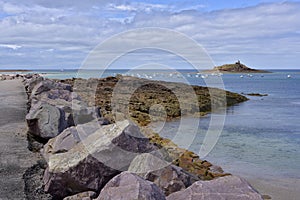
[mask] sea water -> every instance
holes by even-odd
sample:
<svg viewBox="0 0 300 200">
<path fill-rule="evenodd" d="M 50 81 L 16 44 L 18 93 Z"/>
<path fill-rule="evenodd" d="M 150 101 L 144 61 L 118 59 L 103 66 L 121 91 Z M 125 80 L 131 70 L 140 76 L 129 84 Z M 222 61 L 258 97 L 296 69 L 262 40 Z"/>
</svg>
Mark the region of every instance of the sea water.
<svg viewBox="0 0 300 200">
<path fill-rule="evenodd" d="M 242 79 L 239 74 L 226 74 L 222 76 L 224 83 L 225 89 L 239 93 L 255 93 L 268 94 L 268 96 L 259 97 L 253 96 L 247 96 L 250 100 L 228 108 L 226 114 L 224 127 L 216 145 L 205 159 L 221 166 L 227 171 L 235 174 L 246 175 L 255 177 L 284 178 L 300 178 L 300 71 L 274 71 L 274 73 L 268 74 L 253 74 L 252 76 L 244 75 Z M 200 119 L 198 132 L 189 149 L 195 152 L 199 152 L 205 136 L 211 119 L 211 114 Z M 164 128 L 159 131 L 162 136 L 170 139 L 174 139 L 174 134 L 178 129 L 179 125 L 179 121 L 164 123 Z M 199 120 L 194 118 L 185 119 L 185 134 L 193 136 L 192 129 L 189 130 L 189 124 L 194 124 L 194 120 Z M 200 81 L 194 80 L 193 84 L 203 85 Z M 182 137 L 180 141 L 189 140 L 186 137 Z M 291 78 L 287 77 L 291 74 Z"/>
</svg>

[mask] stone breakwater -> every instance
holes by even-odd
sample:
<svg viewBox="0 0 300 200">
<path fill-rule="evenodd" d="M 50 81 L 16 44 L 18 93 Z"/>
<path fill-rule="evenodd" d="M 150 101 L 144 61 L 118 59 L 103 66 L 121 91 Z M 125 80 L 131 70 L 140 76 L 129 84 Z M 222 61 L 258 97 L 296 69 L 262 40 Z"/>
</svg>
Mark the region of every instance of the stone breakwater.
<svg viewBox="0 0 300 200">
<path fill-rule="evenodd" d="M 28 112 L 26 119 L 28 126 L 28 141 L 30 150 L 40 152 L 43 158 L 34 166 L 28 169 L 24 176 L 27 199 L 129 199 L 170 199 L 217 199 L 221 198 L 234 199 L 262 199 L 261 195 L 254 190 L 247 182 L 240 178 L 224 173 L 221 168 L 201 159 L 192 152 L 179 148 L 173 143 L 146 129 L 137 125 L 126 115 L 120 119 L 114 118 L 109 120 L 103 113 L 103 109 L 97 105 L 91 105 L 78 93 L 74 91 L 74 87 L 66 81 L 64 83 L 57 81 L 45 79 L 37 75 L 24 75 L 24 84 L 28 97 Z"/>
</svg>

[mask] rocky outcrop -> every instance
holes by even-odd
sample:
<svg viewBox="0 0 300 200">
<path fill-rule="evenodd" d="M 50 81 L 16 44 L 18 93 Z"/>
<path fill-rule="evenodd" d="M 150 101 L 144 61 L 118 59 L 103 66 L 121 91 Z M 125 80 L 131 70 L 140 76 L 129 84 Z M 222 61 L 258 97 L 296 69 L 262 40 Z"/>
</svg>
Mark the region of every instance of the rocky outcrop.
<svg viewBox="0 0 300 200">
<path fill-rule="evenodd" d="M 243 95 L 254 96 L 261 97 L 268 96 L 268 94 L 254 93 L 245 93 L 247 94 L 243 93 L 242 92 Z"/>
<path fill-rule="evenodd" d="M 101 192 L 97 200 L 131 200 L 135 199 L 142 200 L 165 200 L 165 197 L 162 191 L 153 183 L 143 179 L 140 177 L 134 174 L 127 172 L 123 172 L 108 182 Z"/>
<path fill-rule="evenodd" d="M 72 148 L 65 152 L 58 151 L 48 152 L 48 168 L 46 171 L 44 176 L 45 190 L 55 197 L 59 198 L 85 191 L 94 191 L 99 192 L 110 179 L 124 170 L 126 170 L 135 156 L 141 153 L 147 153 L 156 150 L 156 147 L 149 143 L 149 139 L 144 137 L 139 131 L 138 127 L 126 120 L 115 124 L 100 127 L 99 129 L 84 139 L 79 143 L 75 144 Z M 56 143 L 49 140 L 55 148 Z M 61 142 L 60 138 L 57 143 Z"/>
<path fill-rule="evenodd" d="M 250 68 L 243 64 L 239 61 L 235 62 L 237 63 L 231 64 L 227 64 L 220 66 L 214 67 L 214 69 L 212 70 L 204 71 L 207 72 L 214 72 L 231 73 L 271 73 L 271 72 L 263 70 L 259 70 Z"/>
<path fill-rule="evenodd" d="M 262 196 L 249 185 L 245 180 L 235 176 L 228 176 L 224 177 L 209 181 L 200 181 L 196 182 L 191 186 L 185 190 L 174 193 L 168 196 L 166 200 L 183 200 L 181 199 L 190 200 L 212 200 L 219 199 L 242 200 L 263 200 Z"/>
<path fill-rule="evenodd" d="M 247 98 L 239 94 L 214 88 L 211 88 L 199 86 L 192 86 L 182 83 L 167 82 L 150 80 L 124 76 L 119 76 L 115 77 L 109 77 L 101 79 L 90 79 L 86 80 L 82 79 L 68 79 L 63 81 L 74 86 L 74 90 L 78 93 L 81 98 L 91 106 L 93 105 L 101 108 L 101 113 L 113 122 L 115 121 L 115 112 L 120 112 L 124 114 L 140 125 L 144 126 L 149 124 L 154 117 L 149 115 L 149 110 L 153 109 L 153 105 L 161 105 L 165 111 L 165 115 L 158 109 L 154 111 L 157 113 L 156 119 L 160 120 L 162 116 L 169 120 L 185 115 L 196 116 L 201 116 L 211 111 L 213 106 L 217 109 L 223 106 L 229 106 L 249 100 Z M 187 95 L 187 93 L 191 94 L 193 95 Z"/>
</svg>

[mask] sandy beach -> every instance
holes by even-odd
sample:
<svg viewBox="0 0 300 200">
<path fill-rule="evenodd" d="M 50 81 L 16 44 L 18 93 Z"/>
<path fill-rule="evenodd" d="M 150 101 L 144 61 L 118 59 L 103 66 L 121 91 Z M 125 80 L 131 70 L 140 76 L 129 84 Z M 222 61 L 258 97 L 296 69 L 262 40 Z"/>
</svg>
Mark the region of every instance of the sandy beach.
<svg viewBox="0 0 300 200">
<path fill-rule="evenodd" d="M 27 136 L 26 138 L 27 129 L 25 121 L 26 107 L 26 94 L 21 80 L 13 80 L 9 81 L 0 81 L 0 110 L 1 114 L 0 119 L 0 153 L 1 157 L 0 162 L 0 200 L 13 199 L 25 199 L 24 188 L 23 174 L 27 168 L 34 164 L 36 161 L 34 154 L 27 149 Z"/>
</svg>

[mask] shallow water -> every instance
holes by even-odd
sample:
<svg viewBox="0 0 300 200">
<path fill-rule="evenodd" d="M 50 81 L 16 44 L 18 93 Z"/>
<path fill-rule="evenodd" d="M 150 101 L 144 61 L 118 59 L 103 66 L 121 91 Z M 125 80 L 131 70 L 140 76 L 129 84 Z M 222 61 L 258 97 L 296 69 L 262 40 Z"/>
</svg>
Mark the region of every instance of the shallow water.
<svg viewBox="0 0 300 200">
<path fill-rule="evenodd" d="M 210 153 L 205 159 L 222 166 L 227 171 L 237 174 L 246 174 L 257 177 L 267 176 L 270 178 L 276 177 L 295 178 L 300 178 L 300 83 L 300 76 L 298 71 L 281 71 L 271 74 L 255 74 L 251 77 L 240 78 L 239 74 L 223 75 L 224 86 L 228 90 L 240 93 L 268 93 L 267 97 L 256 97 L 248 96 L 250 100 L 235 106 L 228 108 L 225 122 L 223 130 L 218 142 Z M 210 115 L 200 119 L 200 123 L 197 135 L 194 140 L 189 149 L 195 152 L 199 152 L 211 118 Z M 178 121 L 174 122 L 167 122 L 164 127 L 160 132 L 162 136 L 173 139 L 179 125 Z M 185 125 L 187 127 L 197 119 L 190 118 Z M 189 128 L 185 128 L 186 135 L 193 136 L 193 133 L 189 133 Z M 187 137 L 182 137 L 178 140 L 183 144 Z M 287 78 L 287 74 L 291 74 L 292 78 Z"/>
</svg>

